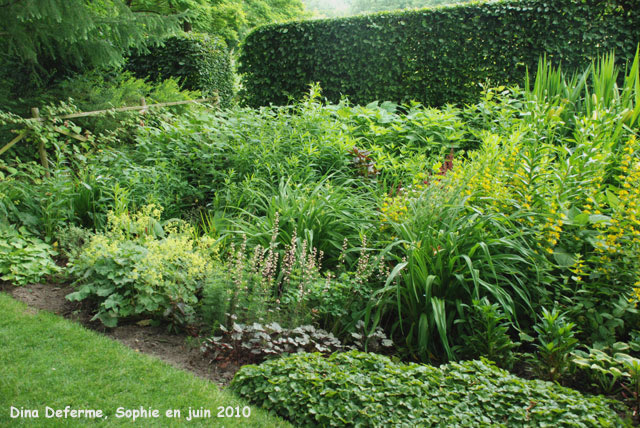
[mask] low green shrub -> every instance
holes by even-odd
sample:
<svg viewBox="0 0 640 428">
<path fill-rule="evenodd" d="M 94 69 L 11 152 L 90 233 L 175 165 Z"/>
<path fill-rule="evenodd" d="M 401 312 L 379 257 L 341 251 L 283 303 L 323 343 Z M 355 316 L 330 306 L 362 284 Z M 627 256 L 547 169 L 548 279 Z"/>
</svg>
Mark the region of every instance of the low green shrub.
<svg viewBox="0 0 640 428">
<path fill-rule="evenodd" d="M 58 254 L 52 246 L 32 235 L 23 227 L 16 229 L 4 223 L 0 223 L 0 279 L 19 286 L 38 282 L 44 277 L 58 273 L 62 270 L 51 258 Z"/>
<path fill-rule="evenodd" d="M 188 33 L 165 40 L 163 46 L 151 47 L 149 53 L 139 53 L 128 58 L 126 67 L 138 77 L 147 78 L 156 81 L 172 78 L 178 80 L 184 89 L 201 91 L 205 97 L 217 92 L 220 98 L 220 105 L 225 108 L 230 106 L 233 96 L 233 74 L 230 55 L 226 44 L 223 40 L 203 34 Z"/>
<path fill-rule="evenodd" d="M 609 406 L 612 402 L 600 396 L 588 397 L 577 392 L 548 382 L 520 379 L 486 361 L 469 361 L 444 365 L 439 368 L 427 365 L 397 363 L 383 356 L 352 351 L 347 353 L 336 353 L 325 359 L 318 354 L 298 354 L 266 362 L 259 366 L 251 365 L 243 367 L 232 380 L 231 387 L 235 392 L 251 401 L 288 419 L 298 426 L 453 426 L 528 426 L 559 425 L 608 427 L 622 425 L 619 417 Z"/>
</svg>

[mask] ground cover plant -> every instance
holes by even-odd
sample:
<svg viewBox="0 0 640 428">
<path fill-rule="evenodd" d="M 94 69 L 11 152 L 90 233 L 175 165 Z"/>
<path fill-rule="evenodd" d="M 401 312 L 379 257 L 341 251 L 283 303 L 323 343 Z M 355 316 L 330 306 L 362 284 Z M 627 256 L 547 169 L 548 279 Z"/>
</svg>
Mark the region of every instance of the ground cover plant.
<svg viewBox="0 0 640 428">
<path fill-rule="evenodd" d="M 426 365 L 396 363 L 387 357 L 351 351 L 324 358 L 318 354 L 299 354 L 268 362 L 258 366 L 245 366 L 237 373 L 231 388 L 266 409 L 270 409 L 299 425 L 342 426 L 349 424 L 357 426 L 392 426 L 406 424 L 422 426 L 456 425 L 473 426 L 536 426 L 556 423 L 577 426 L 617 426 L 622 423 L 603 397 L 584 397 L 575 391 L 547 382 L 520 379 L 486 361 L 468 361 L 444 365 L 439 368 Z"/>
</svg>

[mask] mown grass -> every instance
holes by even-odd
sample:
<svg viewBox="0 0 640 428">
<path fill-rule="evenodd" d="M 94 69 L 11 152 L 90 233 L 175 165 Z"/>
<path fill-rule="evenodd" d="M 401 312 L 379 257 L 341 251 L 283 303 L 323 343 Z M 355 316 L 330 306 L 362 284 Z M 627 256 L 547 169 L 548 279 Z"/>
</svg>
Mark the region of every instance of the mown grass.
<svg viewBox="0 0 640 428">
<path fill-rule="evenodd" d="M 153 426 L 257 426 L 264 427 L 289 426 L 285 422 L 252 406 L 249 418 L 217 418 L 218 406 L 239 406 L 240 412 L 247 403 L 226 391 L 220 391 L 216 385 L 174 368 L 154 358 L 137 353 L 118 343 L 50 313 L 34 311 L 0 292 L 0 394 L 0 426 L 84 426 L 89 423 L 97 426 L 132 425 Z M 65 419 L 45 417 L 45 406 L 55 409 L 64 409 L 66 405 L 76 409 L 101 409 L 107 417 L 103 419 Z M 116 408 L 137 409 L 141 407 L 159 409 L 161 417 L 144 419 L 116 418 Z M 10 406 L 20 409 L 38 409 L 39 419 L 11 418 Z M 186 422 L 189 407 L 210 409 L 212 417 Z M 166 418 L 166 409 L 181 409 L 183 418 Z"/>
</svg>

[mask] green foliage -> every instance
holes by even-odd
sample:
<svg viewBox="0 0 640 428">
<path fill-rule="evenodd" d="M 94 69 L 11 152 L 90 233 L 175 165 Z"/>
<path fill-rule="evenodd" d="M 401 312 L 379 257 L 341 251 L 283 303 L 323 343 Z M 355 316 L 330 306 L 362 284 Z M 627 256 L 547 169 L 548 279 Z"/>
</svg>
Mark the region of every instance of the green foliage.
<svg viewBox="0 0 640 428">
<path fill-rule="evenodd" d="M 52 174 L 48 179 L 39 165 L 11 157 L 0 164 L 0 217 L 65 244 L 82 240 L 66 224 L 103 231 L 110 208 L 121 214 L 152 202 L 167 207 L 155 224 L 174 217 L 197 221 L 206 242 L 217 241 L 223 257 L 219 267 L 185 282 L 182 276 L 191 256 L 182 245 L 166 243 L 172 236 L 197 245 L 196 232 L 117 239 L 111 229 L 89 241 L 104 257 L 94 262 L 84 250 L 75 259 L 84 261 L 93 300 L 100 305 L 107 301 L 96 290 L 116 280 L 124 284 L 115 294 L 143 295 L 136 288 L 150 285 L 156 308 L 140 303 L 141 313 L 123 306 L 124 315 L 164 318 L 178 325 L 200 314 L 207 326 L 230 325 L 232 315 L 244 324 L 277 322 L 286 329 L 313 323 L 345 342 L 352 337 L 369 350 L 378 325 L 393 337 L 401 356 L 433 362 L 499 352 L 480 348 L 504 349 L 506 367 L 511 343 L 505 331 L 507 322 L 533 337 L 536 314 L 556 302 L 582 331 L 573 335 L 585 345 L 598 348 L 626 339 L 638 323 L 640 232 L 640 142 L 637 137 L 638 60 L 624 74 L 613 66 L 615 60 L 609 56 L 596 60 L 589 70 L 570 79 L 548 63 L 529 89 L 488 88 L 477 105 L 434 109 L 418 104 L 373 103 L 360 108 L 344 100 L 334 106 L 321 104 L 319 86 L 311 85 L 308 96 L 294 106 L 253 109 L 235 107 L 227 110 L 188 109 L 185 114 L 148 114 L 127 122 L 132 134 L 125 142 L 94 135 L 85 143 L 77 143 L 52 130 L 54 125 L 71 132 L 83 132 L 72 123 L 46 121 L 39 124 L 2 113 L 0 119 L 32 133 L 21 149 L 34 151 L 28 144 L 46 143 Z M 148 273 L 152 268 L 164 275 L 162 280 L 133 278 L 136 267 Z M 156 247 L 177 256 L 158 269 L 148 254 L 163 260 Z M 566 371 L 545 367 L 540 374 L 566 383 Z M 484 297 L 492 303 L 477 312 L 469 308 Z M 460 346 L 476 337 L 488 338 L 472 348 Z M 139 81 L 126 79 L 122 86 L 136 88 Z M 43 113 L 67 112 L 67 105 Z M 102 307 L 108 322 L 114 322 L 108 308 Z M 120 304 L 115 296 L 108 304 Z"/>
<path fill-rule="evenodd" d="M 182 27 L 186 33 L 192 30 L 201 32 L 216 33 L 220 35 L 234 30 L 232 28 L 224 28 L 229 24 L 234 23 L 240 20 L 240 16 L 239 9 L 231 7 L 228 1 L 221 1 L 211 2 L 204 0 L 127 0 L 127 4 L 130 9 L 135 12 L 150 12 L 165 15 L 181 14 Z M 222 21 L 228 24 L 220 28 L 214 27 Z"/>
<path fill-rule="evenodd" d="M 96 155 L 103 151 L 95 146 L 95 137 L 69 121 L 54 120 L 48 119 L 43 122 L 25 120 L 15 115 L 0 112 L 0 124 L 8 123 L 12 126 L 27 128 L 28 133 L 19 150 L 15 147 L 11 149 L 21 155 L 7 162 L 0 160 L 0 167 L 8 173 L 0 173 L 0 217 L 12 224 L 23 225 L 33 232 L 53 239 L 58 230 L 69 225 L 78 225 L 86 228 L 101 227 L 105 224 L 108 207 L 112 200 L 111 190 L 102 163 L 103 159 L 96 160 Z M 49 155 L 49 168 L 55 173 L 47 175 L 41 164 L 29 160 L 37 156 L 37 145 L 42 142 Z M 70 107 L 61 103 L 60 107 L 43 108 L 43 117 L 69 112 Z M 61 133 L 84 134 L 87 140 L 80 142 Z"/>
<path fill-rule="evenodd" d="M 93 71 L 68 77 L 59 81 L 35 95 L 36 99 L 29 98 L 20 100 L 13 109 L 25 115 L 30 113 L 19 111 L 34 105 L 55 105 L 62 101 L 68 100 L 68 105 L 73 109 L 69 112 L 104 110 L 123 107 L 140 105 L 142 97 L 149 104 L 196 99 L 201 97 L 201 92 L 180 89 L 177 77 L 155 82 L 149 82 L 133 76 L 130 72 L 119 70 L 110 73 Z M 112 113 L 75 119 L 74 123 L 95 135 L 102 134 L 101 140 L 108 138 L 120 142 L 131 142 L 141 122 L 152 121 L 158 110 L 149 110 L 142 115 L 137 111 Z M 172 112 L 186 111 L 187 106 L 174 106 Z"/>
<path fill-rule="evenodd" d="M 572 361 L 575 365 L 585 371 L 591 380 L 595 381 L 600 390 L 608 394 L 615 392 L 621 392 L 631 402 L 636 413 L 640 408 L 640 359 L 628 354 L 631 348 L 628 343 L 617 342 L 610 347 L 603 350 L 588 347 L 589 354 L 583 351 L 575 351 Z"/>
<path fill-rule="evenodd" d="M 392 327 L 394 333 L 403 338 L 406 351 L 414 358 L 424 361 L 455 358 L 452 330 L 456 320 L 460 318 L 459 305 L 486 297 L 497 302 L 510 319 L 525 321 L 533 316 L 533 306 L 541 297 L 542 288 L 530 286 L 540 281 L 540 266 L 543 261 L 530 245 L 526 234 L 509 232 L 517 228 L 516 217 L 499 213 L 487 213 L 455 202 L 456 193 L 447 196 L 447 183 L 441 186 L 429 186 L 409 208 L 408 218 L 399 219 L 392 224 L 393 231 L 400 239 L 397 243 L 401 262 L 397 263 L 382 289 L 378 290 L 368 308 L 375 321 L 389 317 L 394 320 Z"/>
<path fill-rule="evenodd" d="M 241 396 L 288 419 L 298 426 L 342 426 L 349 424 L 364 426 L 398 426 L 409 423 L 415 426 L 527 426 L 536 425 L 614 426 L 622 424 L 615 412 L 608 407 L 609 401 L 601 397 L 586 397 L 575 391 L 546 382 L 520 379 L 486 361 L 470 361 L 445 365 L 438 368 L 427 365 L 397 363 L 383 356 L 353 352 L 337 353 L 323 359 L 319 354 L 299 354 L 266 362 L 259 366 L 244 366 L 234 378 L 230 387 Z"/>
<path fill-rule="evenodd" d="M 618 381 L 626 375 L 621 369 L 621 363 L 616 356 L 620 353 L 629 349 L 629 345 L 622 342 L 616 342 L 609 348 L 602 349 L 588 348 L 588 353 L 581 350 L 577 350 L 573 352 L 571 362 L 587 374 L 589 378 L 600 391 L 610 395 L 615 392 L 618 385 Z"/>
<path fill-rule="evenodd" d="M 133 13 L 122 0 L 104 0 L 89 2 L 78 0 L 5 0 L 0 8 L 0 18 L 3 30 L 0 35 L 4 48 L 0 57 L 3 66 L 18 66 L 12 76 L 16 81 L 15 90 L 20 93 L 28 86 L 32 86 L 36 79 L 45 80 L 52 75 L 100 67 L 121 65 L 126 54 L 134 47 L 143 48 L 176 31 L 178 22 L 176 18 L 144 13 Z"/>
<path fill-rule="evenodd" d="M 471 305 L 461 305 L 465 313 L 465 318 L 460 320 L 462 333 L 459 355 L 463 355 L 467 358 L 473 358 L 484 357 L 496 363 L 499 367 L 511 369 L 515 361 L 513 349 L 520 343 L 515 343 L 508 334 L 511 325 L 497 303 L 491 304 L 486 297 L 481 300 L 474 300 Z"/>
<path fill-rule="evenodd" d="M 374 204 L 361 192 L 347 189 L 358 184 L 347 180 L 336 187 L 328 180 L 323 180 L 310 186 L 295 185 L 288 181 L 281 180 L 277 188 L 268 188 L 268 193 L 254 192 L 249 197 L 246 208 L 251 214 L 244 220 L 236 225 L 238 233 L 246 235 L 250 244 L 267 248 L 272 238 L 272 233 L 277 229 L 276 243 L 281 249 L 290 242 L 294 232 L 299 236 L 300 244 L 304 240 L 308 249 L 315 248 L 328 266 L 335 266 L 341 253 L 343 240 L 358 241 L 361 233 L 372 227 L 375 215 L 370 208 Z"/>
<path fill-rule="evenodd" d="M 195 31 L 221 37 L 231 46 L 235 46 L 250 28 L 260 25 L 304 17 L 302 3 L 298 0 L 243 0 L 239 1 L 225 0 L 127 0 L 127 5 L 135 12 L 145 13 L 149 12 L 164 15 L 173 15 L 178 14 L 185 32 Z"/>
<path fill-rule="evenodd" d="M 201 91 L 204 96 L 210 96 L 216 91 L 220 98 L 221 107 L 229 107 L 233 96 L 233 74 L 230 56 L 225 43 L 220 39 L 203 34 L 189 33 L 167 39 L 162 46 L 151 48 L 149 52 L 141 52 L 128 58 L 126 67 L 137 76 L 143 78 L 149 78 L 156 81 L 172 78 L 180 82 L 184 89 Z"/>
<path fill-rule="evenodd" d="M 566 316 L 554 307 L 551 312 L 543 308 L 538 322 L 533 328 L 537 334 L 537 340 L 535 343 L 536 352 L 531 356 L 531 361 L 538 374 L 549 380 L 556 382 L 563 376 L 570 366 L 570 362 L 571 352 L 576 348 L 578 341 L 575 337 L 574 323 L 567 321 Z M 522 338 L 531 339 L 526 336 Z"/>
<path fill-rule="evenodd" d="M 260 27 L 248 35 L 242 45 L 239 72 L 244 75 L 245 101 L 252 106 L 289 103 L 289 97 L 299 98 L 309 83 L 319 81 L 328 100 L 335 103 L 343 94 L 356 104 L 364 104 L 377 100 L 401 101 L 414 100 L 430 106 L 477 101 L 481 85 L 488 80 L 494 84 L 519 85 L 527 68 L 533 70 L 540 55 L 546 52 L 551 60 L 562 63 L 567 71 L 580 68 L 598 53 L 615 49 L 620 59 L 631 59 L 640 38 L 640 17 L 635 6 L 626 2 L 528 0 L 479 3 L 452 7 L 370 15 L 331 20 L 317 20 Z"/>
<path fill-rule="evenodd" d="M 61 268 L 53 261 L 52 257 L 58 254 L 52 246 L 33 236 L 24 228 L 17 229 L 0 222 L 0 279 L 7 281 L 14 285 L 19 286 L 38 282 L 44 277 L 61 272 Z"/>
<path fill-rule="evenodd" d="M 425 165 L 436 157 L 443 157 L 452 150 L 458 153 L 475 146 L 475 141 L 471 140 L 465 123 L 462 119 L 460 110 L 449 106 L 439 109 L 429 108 L 415 102 L 403 105 L 399 105 L 389 102 L 374 102 L 364 106 L 350 106 L 345 103 L 329 107 L 354 140 L 353 154 L 362 153 L 360 149 L 365 149 L 369 168 L 375 171 L 378 179 L 389 187 L 420 183 L 420 178 L 425 179 Z M 367 165 L 358 164 L 358 159 L 353 159 L 354 166 L 362 171 L 362 167 Z"/>
<path fill-rule="evenodd" d="M 640 116 L 640 58 L 638 45 L 633 61 L 622 76 L 619 76 L 621 71 L 616 65 L 616 58 L 612 51 L 597 58 L 581 73 L 575 73 L 569 76 L 559 66 L 555 67 L 545 56 L 539 59 L 535 80 L 531 84 L 528 72 L 525 80 L 524 97 L 535 107 L 545 109 L 540 113 L 547 114 L 552 119 L 561 122 L 561 131 L 565 136 L 576 127 L 576 117 L 582 115 L 588 117 L 619 114 L 614 134 L 619 134 L 624 126 L 633 127 Z"/>
<path fill-rule="evenodd" d="M 134 316 L 142 316 L 163 318 L 178 326 L 183 326 L 193 322 L 194 308 L 198 302 L 198 295 L 213 268 L 213 256 L 216 250 L 211 240 L 206 239 L 194 240 L 190 228 L 179 222 L 162 225 L 159 221 L 161 212 L 152 205 L 148 205 L 139 212 L 131 215 L 126 211 L 110 212 L 108 232 L 95 234 L 72 263 L 71 272 L 77 279 L 78 290 L 66 296 L 69 300 L 80 301 L 90 298 L 98 304 L 98 310 L 93 319 L 99 319 L 105 326 L 114 327 L 119 319 Z"/>
<path fill-rule="evenodd" d="M 61 254 L 69 260 L 76 258 L 79 254 L 83 246 L 90 241 L 93 235 L 91 231 L 72 225 L 67 225 L 57 231 L 56 235 Z"/>
<path fill-rule="evenodd" d="M 56 174 L 46 177 L 41 165 L 33 163 L 18 164 L 17 168 L 7 167 L 9 174 L 0 181 L 0 216 L 10 223 L 23 226 L 33 232 L 54 239 L 57 230 L 71 224 L 82 225 L 86 227 L 100 226 L 104 220 L 106 199 L 102 192 L 101 183 L 97 176 L 89 173 L 85 170 L 75 172 L 66 162 L 72 163 L 76 155 L 83 157 L 82 150 L 74 150 L 60 161 Z M 59 142 L 54 140 L 54 144 Z"/>
<path fill-rule="evenodd" d="M 468 2 L 470 0 L 352 0 L 350 3 L 350 12 L 353 14 L 358 14 L 398 10 L 405 9 L 429 7 Z"/>
</svg>

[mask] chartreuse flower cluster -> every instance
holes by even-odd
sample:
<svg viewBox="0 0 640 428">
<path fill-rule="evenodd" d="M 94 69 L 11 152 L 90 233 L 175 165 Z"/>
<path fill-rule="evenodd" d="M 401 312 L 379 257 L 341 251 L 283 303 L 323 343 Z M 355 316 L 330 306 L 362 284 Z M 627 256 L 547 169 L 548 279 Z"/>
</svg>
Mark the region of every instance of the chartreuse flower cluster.
<svg viewBox="0 0 640 428">
<path fill-rule="evenodd" d="M 614 275 L 621 275 L 629 281 L 633 288 L 632 301 L 640 302 L 640 143 L 634 136 L 628 140 L 622 149 L 622 155 L 616 178 L 618 186 L 611 189 L 607 199 L 612 210 L 609 222 L 597 222 L 598 231 L 596 248 L 597 259 L 600 263 L 600 271 L 607 279 L 611 279 Z"/>
<path fill-rule="evenodd" d="M 383 229 L 387 224 L 408 221 L 414 200 L 424 194 L 426 188 L 430 186 L 429 199 L 434 197 L 433 187 L 438 186 L 437 193 L 458 194 L 460 202 L 486 213 L 502 213 L 510 217 L 534 238 L 531 243 L 539 254 L 543 254 L 554 264 L 561 260 L 560 266 L 575 284 L 609 282 L 615 279 L 617 291 L 629 296 L 633 287 L 635 300 L 640 300 L 640 171 L 638 140 L 632 136 L 618 149 L 604 137 L 594 141 L 589 132 L 588 120 L 584 124 L 584 135 L 577 134 L 577 143 L 571 150 L 534 140 L 532 130 L 524 125 L 505 136 L 487 133 L 482 136 L 483 143 L 480 149 L 471 153 L 467 159 L 456 159 L 456 166 L 440 180 L 422 180 L 394 196 L 386 198 L 381 209 Z"/>
<path fill-rule="evenodd" d="M 66 297 L 71 300 L 83 300 L 89 297 L 95 298 L 100 302 L 98 312 L 94 318 L 101 320 L 106 326 L 115 326 L 119 318 L 135 315 L 166 318 L 173 323 L 181 324 L 187 322 L 193 314 L 193 307 L 198 301 L 196 295 L 212 272 L 218 249 L 210 237 L 196 238 L 192 227 L 180 221 L 164 224 L 160 224 L 161 207 L 147 205 L 138 212 L 131 214 L 126 211 L 108 214 L 108 231 L 94 236 L 72 263 L 72 272 L 77 278 L 78 290 Z"/>
</svg>

